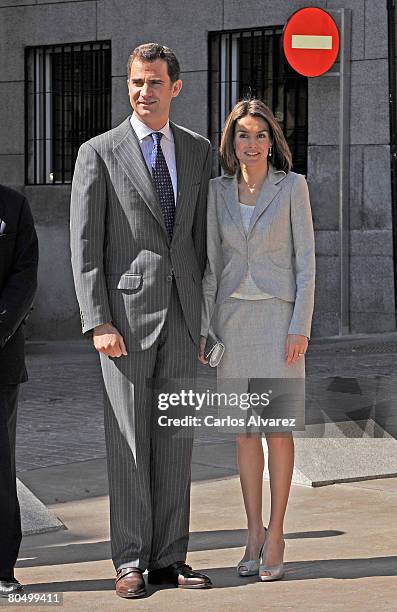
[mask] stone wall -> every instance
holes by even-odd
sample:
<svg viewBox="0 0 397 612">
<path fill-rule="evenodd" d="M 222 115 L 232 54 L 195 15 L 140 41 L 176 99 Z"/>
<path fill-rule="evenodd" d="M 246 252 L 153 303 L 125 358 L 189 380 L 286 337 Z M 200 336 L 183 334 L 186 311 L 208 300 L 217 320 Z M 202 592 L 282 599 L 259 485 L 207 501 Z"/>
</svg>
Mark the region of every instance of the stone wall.
<svg viewBox="0 0 397 612">
<path fill-rule="evenodd" d="M 96 40 L 112 40 L 112 125 L 118 125 L 130 111 L 126 82 L 126 65 L 129 53 L 138 44 L 149 41 L 159 41 L 172 47 L 180 58 L 184 88 L 174 103 L 171 119 L 207 136 L 208 117 L 207 100 L 208 31 L 284 24 L 295 9 L 311 5 L 331 9 L 352 8 L 352 64 L 350 178 L 351 267 L 351 326 L 353 332 L 379 332 L 395 329 L 389 144 L 387 19 L 386 0 L 318 0 L 314 1 L 272 0 L 186 0 L 182 3 L 169 0 L 94 0 L 90 1 L 0 0 L 0 181 L 26 193 L 32 206 L 40 241 L 40 283 L 35 310 L 28 323 L 28 335 L 33 338 L 79 338 L 80 322 L 71 275 L 68 233 L 70 186 L 24 186 L 24 46 L 68 43 Z M 316 233 L 317 265 L 317 286 L 313 335 L 334 335 L 338 333 L 339 286 L 338 271 L 338 82 L 336 78 L 323 77 L 309 80 L 308 175 Z"/>
</svg>

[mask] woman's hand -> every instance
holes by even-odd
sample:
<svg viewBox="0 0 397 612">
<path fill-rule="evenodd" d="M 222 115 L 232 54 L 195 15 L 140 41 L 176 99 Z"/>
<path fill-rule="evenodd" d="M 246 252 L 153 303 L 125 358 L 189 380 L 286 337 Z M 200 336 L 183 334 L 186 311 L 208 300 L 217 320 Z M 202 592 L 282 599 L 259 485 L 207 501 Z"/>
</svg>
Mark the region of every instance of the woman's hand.
<svg viewBox="0 0 397 612">
<path fill-rule="evenodd" d="M 207 340 L 207 338 L 203 336 L 200 336 L 199 349 L 199 354 L 198 358 L 200 362 L 204 365 L 208 364 L 208 360 L 205 358 L 204 353 L 205 347 Z"/>
<path fill-rule="evenodd" d="M 301 359 L 306 352 L 308 347 L 308 339 L 305 335 L 289 334 L 288 333 L 286 343 L 286 360 L 288 365 L 292 364 Z"/>
</svg>

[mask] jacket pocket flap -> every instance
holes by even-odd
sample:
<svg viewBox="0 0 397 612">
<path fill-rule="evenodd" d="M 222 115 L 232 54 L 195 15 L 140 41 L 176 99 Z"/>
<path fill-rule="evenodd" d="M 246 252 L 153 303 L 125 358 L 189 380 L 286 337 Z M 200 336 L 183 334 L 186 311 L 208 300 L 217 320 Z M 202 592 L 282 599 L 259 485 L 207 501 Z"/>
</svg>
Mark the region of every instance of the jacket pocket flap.
<svg viewBox="0 0 397 612">
<path fill-rule="evenodd" d="M 142 282 L 142 273 L 133 274 L 135 273 L 125 273 L 120 276 L 112 274 L 107 277 L 107 281 L 108 287 L 116 289 L 129 290 L 134 290 L 139 288 Z"/>
<path fill-rule="evenodd" d="M 142 274 L 125 274 L 121 276 L 117 285 L 117 289 L 124 289 L 131 290 L 138 289 L 142 281 Z"/>
</svg>

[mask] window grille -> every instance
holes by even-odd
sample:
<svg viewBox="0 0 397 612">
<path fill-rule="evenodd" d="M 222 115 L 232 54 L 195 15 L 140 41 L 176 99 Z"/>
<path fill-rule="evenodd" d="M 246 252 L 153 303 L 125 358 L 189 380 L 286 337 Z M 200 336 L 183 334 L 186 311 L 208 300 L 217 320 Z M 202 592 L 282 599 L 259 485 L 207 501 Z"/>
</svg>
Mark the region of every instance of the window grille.
<svg viewBox="0 0 397 612">
<path fill-rule="evenodd" d="M 25 57 L 26 126 L 25 133 L 26 142 L 25 169 L 26 184 L 62 184 L 71 182 L 77 152 L 81 143 L 111 128 L 111 71 L 110 42 L 91 42 L 40 47 L 27 47 Z"/>
<path fill-rule="evenodd" d="M 226 117 L 236 102 L 244 97 L 256 97 L 262 100 L 270 107 L 283 130 L 293 156 L 293 169 L 306 175 L 307 169 L 307 118 L 308 114 L 307 91 L 307 78 L 300 75 L 291 68 L 285 59 L 282 47 L 282 27 L 265 27 L 256 29 L 222 32 L 211 32 L 209 36 L 210 73 L 209 94 L 209 127 L 210 139 L 214 145 L 219 145 L 221 134 Z"/>
</svg>

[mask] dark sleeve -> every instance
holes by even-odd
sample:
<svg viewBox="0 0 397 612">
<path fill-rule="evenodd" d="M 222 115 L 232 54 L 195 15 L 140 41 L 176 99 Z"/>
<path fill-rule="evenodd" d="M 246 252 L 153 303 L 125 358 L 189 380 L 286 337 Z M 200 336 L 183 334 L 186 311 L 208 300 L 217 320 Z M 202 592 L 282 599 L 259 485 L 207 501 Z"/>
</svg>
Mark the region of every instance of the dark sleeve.
<svg viewBox="0 0 397 612">
<path fill-rule="evenodd" d="M 207 153 L 203 168 L 201 183 L 197 203 L 193 225 L 193 240 L 199 266 L 201 271 L 201 275 L 203 276 L 205 269 L 207 256 L 206 249 L 206 219 L 207 199 L 209 180 L 211 176 L 212 159 L 211 158 L 211 145 L 208 143 Z"/>
<path fill-rule="evenodd" d="M 23 200 L 17 229 L 17 233 L 11 269 L 0 295 L 0 346 L 4 346 L 20 325 L 30 310 L 37 287 L 38 241 L 31 212 L 27 200 Z"/>
</svg>

